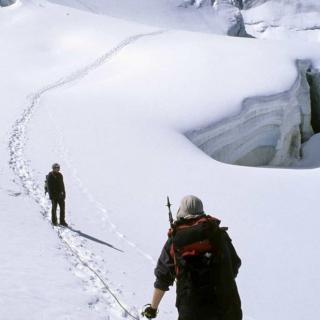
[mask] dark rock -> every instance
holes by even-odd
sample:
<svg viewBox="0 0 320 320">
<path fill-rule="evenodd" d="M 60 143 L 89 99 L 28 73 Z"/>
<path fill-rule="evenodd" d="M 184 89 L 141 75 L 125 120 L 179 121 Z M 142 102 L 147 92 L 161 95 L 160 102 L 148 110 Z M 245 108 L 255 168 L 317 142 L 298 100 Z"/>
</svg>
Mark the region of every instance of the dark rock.
<svg viewBox="0 0 320 320">
<path fill-rule="evenodd" d="M 17 1 L 15 0 L 0 0 L 0 7 L 4 7 L 9 6 L 15 3 Z"/>
</svg>

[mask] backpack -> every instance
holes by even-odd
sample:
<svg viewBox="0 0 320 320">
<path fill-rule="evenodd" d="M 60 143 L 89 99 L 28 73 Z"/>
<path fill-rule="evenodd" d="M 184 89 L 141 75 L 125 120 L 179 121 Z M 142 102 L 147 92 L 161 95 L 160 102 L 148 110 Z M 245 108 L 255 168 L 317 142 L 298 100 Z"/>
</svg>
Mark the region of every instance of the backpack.
<svg viewBox="0 0 320 320">
<path fill-rule="evenodd" d="M 49 174 L 47 174 L 45 178 L 44 185 L 45 194 L 49 192 L 48 184 L 48 180 Z"/>
<path fill-rule="evenodd" d="M 170 256 L 173 258 L 175 266 L 176 276 L 178 276 L 181 268 L 186 263 L 183 261 L 191 260 L 192 257 L 197 257 L 203 255 L 209 256 L 212 255 L 217 255 L 218 251 L 218 238 L 219 230 L 221 229 L 225 230 L 227 228 L 219 228 L 220 221 L 219 220 L 208 215 L 201 215 L 194 218 L 186 219 L 180 219 L 173 224 L 172 228 L 169 229 L 168 236 L 172 240 L 170 248 Z"/>
<path fill-rule="evenodd" d="M 202 215 L 189 219 L 180 219 L 174 223 L 172 228 L 169 229 L 168 235 L 171 240 L 170 251 L 170 255 L 174 261 L 175 273 L 177 280 L 177 304 L 180 299 L 189 301 L 214 299 L 216 285 L 218 281 L 219 273 L 219 243 L 221 231 L 227 229 L 219 227 L 220 221 L 208 215 Z"/>
</svg>

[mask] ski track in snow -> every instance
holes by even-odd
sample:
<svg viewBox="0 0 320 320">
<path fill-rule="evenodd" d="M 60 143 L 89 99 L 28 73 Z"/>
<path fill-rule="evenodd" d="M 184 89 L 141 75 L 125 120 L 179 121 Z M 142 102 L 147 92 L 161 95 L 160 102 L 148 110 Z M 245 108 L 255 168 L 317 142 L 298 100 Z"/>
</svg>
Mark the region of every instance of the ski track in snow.
<svg viewBox="0 0 320 320">
<path fill-rule="evenodd" d="M 48 199 L 43 194 L 43 189 L 33 176 L 29 161 L 25 157 L 24 150 L 27 140 L 27 127 L 39 103 L 42 96 L 49 91 L 54 90 L 81 79 L 89 73 L 107 62 L 124 48 L 129 45 L 144 37 L 159 35 L 166 31 L 161 30 L 153 32 L 134 35 L 129 37 L 88 65 L 46 86 L 29 96 L 30 102 L 23 112 L 21 116 L 14 124 L 9 140 L 9 164 L 15 175 L 19 177 L 22 186 L 30 197 L 40 206 L 40 212 L 46 220 L 50 221 L 49 211 L 51 206 Z M 122 290 L 112 288 L 109 281 L 104 273 L 100 270 L 98 262 L 100 258 L 86 249 L 86 245 L 87 241 L 74 233 L 68 229 L 55 227 L 58 236 L 68 251 L 72 261 L 74 268 L 73 272 L 85 282 L 86 286 L 95 293 L 95 298 L 88 306 L 92 308 L 96 307 L 100 302 L 104 301 L 105 311 L 110 312 L 110 311 L 123 318 L 128 318 L 139 319 L 138 311 L 135 307 L 127 308 L 120 301 L 118 297 Z M 84 186 L 78 174 L 76 169 L 72 167 L 72 162 L 67 152 L 62 143 L 64 137 L 60 136 L 60 148 L 68 167 L 72 170 L 73 176 L 81 190 L 86 196 L 105 217 L 111 229 L 117 236 L 125 241 L 128 245 L 136 250 L 149 261 L 154 263 L 153 258 L 142 250 L 133 242 L 127 239 L 119 230 L 111 220 L 108 211 L 102 204 L 95 200 L 93 196 Z"/>
</svg>

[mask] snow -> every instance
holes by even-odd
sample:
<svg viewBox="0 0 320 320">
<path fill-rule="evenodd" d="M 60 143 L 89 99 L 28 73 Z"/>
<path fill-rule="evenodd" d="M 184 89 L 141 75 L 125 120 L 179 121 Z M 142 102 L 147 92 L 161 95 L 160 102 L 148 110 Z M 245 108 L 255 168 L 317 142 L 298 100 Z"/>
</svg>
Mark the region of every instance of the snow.
<svg viewBox="0 0 320 320">
<path fill-rule="evenodd" d="M 59 4 L 102 15 L 112 16 L 113 17 L 138 22 L 144 21 L 143 23 L 161 28 L 178 29 L 185 29 L 195 31 L 222 33 L 224 32 L 224 21 L 219 19 L 212 8 L 204 7 L 199 10 L 191 6 L 184 7 L 184 0 L 139 0 L 135 1 L 127 0 L 113 0 L 105 1 L 95 0 L 85 1 L 63 0 L 50 0 L 50 2 Z"/>
<path fill-rule="evenodd" d="M 226 37 L 216 28 L 218 35 L 194 31 L 199 12 L 191 8 L 190 19 L 181 23 L 177 10 L 168 6 L 170 2 L 140 1 L 129 7 L 129 2 L 67 1 L 21 1 L 0 10 L 0 47 L 1 89 L 0 147 L 1 167 L 0 174 L 1 256 L 9 258 L 2 264 L 1 283 L 1 308 L 4 319 L 21 319 L 26 314 L 32 315 L 32 319 L 128 319 L 114 296 L 136 317 L 142 305 L 149 302 L 153 284 L 153 269 L 166 236 L 168 225 L 165 203 L 167 194 L 177 211 L 180 199 L 187 194 L 195 194 L 203 200 L 206 212 L 216 215 L 230 228 L 230 234 L 243 261 L 238 281 L 244 312 L 244 319 L 316 319 L 318 314 L 319 269 L 320 261 L 315 254 L 319 249 L 317 184 L 319 179 L 319 170 L 238 167 L 218 162 L 209 157 L 187 139 L 186 132 L 203 128 L 238 114 L 246 98 L 273 95 L 288 91 L 297 79 L 296 59 L 310 59 L 316 67 L 319 63 L 319 49 L 317 43 L 292 41 L 264 41 Z M 43 181 L 53 162 L 60 162 L 67 189 L 67 219 L 72 229 L 50 228 L 50 203 L 43 193 Z M 173 288 L 165 297 L 160 307 L 159 320 L 176 318 Z M 304 147 L 305 162 L 313 151 L 319 140 L 315 134 Z M 151 12 L 160 9 L 158 19 L 153 24 Z"/>
<path fill-rule="evenodd" d="M 278 94 L 266 96 L 259 96 L 246 99 L 243 103 L 243 107 L 240 113 L 232 117 L 228 117 L 220 122 L 211 124 L 207 127 L 191 131 L 186 134 L 191 141 L 210 156 L 216 160 L 232 164 L 259 166 L 266 165 L 279 166 L 289 166 L 294 162 L 300 158 L 301 150 L 301 143 L 307 140 L 313 135 L 314 131 L 311 124 L 311 116 L 313 107 L 311 103 L 309 85 L 307 79 L 307 71 L 313 67 L 309 61 L 297 61 L 297 67 L 299 71 L 295 82 L 289 90 Z M 316 90 L 320 90 L 318 86 Z"/>
<path fill-rule="evenodd" d="M 32 213 L 38 210 L 37 205 L 29 201 L 28 197 L 13 184 L 10 189 L 2 189 L 0 194 L 2 219 L 6 221 L 2 224 L 0 238 L 2 245 L 0 251 L 2 257 L 1 270 L 1 281 L 0 298 L 1 318 L 6 319 L 12 319 L 17 320 L 32 316 L 32 319 L 66 319 L 89 318 L 92 313 L 88 307 L 88 303 L 92 298 L 90 293 L 81 288 L 81 281 L 74 277 L 69 277 L 70 262 L 66 261 L 67 253 L 61 247 L 60 241 L 52 231 L 50 226 L 44 222 L 40 215 L 32 217 Z M 103 319 L 103 317 L 97 315 L 95 319 Z M 78 295 L 75 300 L 75 291 Z"/>
<path fill-rule="evenodd" d="M 267 1 L 262 1 L 252 8 L 242 11 L 248 33 L 256 37 L 264 39 L 291 39 L 303 41 L 311 41 L 320 42 L 320 3 L 316 0 L 299 0 L 293 1 L 279 0 L 271 0 Z"/>
</svg>

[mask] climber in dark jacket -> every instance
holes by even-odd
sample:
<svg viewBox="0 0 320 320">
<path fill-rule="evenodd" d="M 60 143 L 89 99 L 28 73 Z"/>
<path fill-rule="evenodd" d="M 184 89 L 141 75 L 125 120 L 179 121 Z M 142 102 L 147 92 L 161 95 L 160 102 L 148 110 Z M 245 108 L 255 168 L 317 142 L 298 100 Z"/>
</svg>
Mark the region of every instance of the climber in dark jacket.
<svg viewBox="0 0 320 320">
<path fill-rule="evenodd" d="M 177 275 L 177 260 L 180 259 L 179 254 L 173 254 L 173 237 L 169 237 L 164 246 L 155 269 L 156 280 L 154 284 L 154 290 L 151 302 L 145 309 L 142 314 L 149 319 L 156 318 L 158 307 L 165 293 L 176 279 L 176 306 L 178 310 L 179 316 L 178 320 L 241 320 L 242 316 L 241 303 L 236 284 L 235 279 L 241 264 L 241 261 L 237 254 L 229 236 L 224 228 L 219 228 L 218 247 L 219 256 L 218 261 L 215 265 L 210 264 L 210 268 L 206 267 L 202 264 L 207 254 L 206 252 L 201 259 L 201 264 L 197 262 L 191 269 L 184 268 L 189 272 L 179 271 L 179 275 Z M 182 199 L 181 205 L 177 214 L 177 221 L 194 221 L 201 219 L 208 219 L 219 225 L 219 220 L 204 214 L 201 200 L 194 196 L 188 196 Z M 192 257 L 193 260 L 187 260 L 187 264 L 196 261 L 200 261 Z"/>
<path fill-rule="evenodd" d="M 63 175 L 59 172 L 60 170 L 60 165 L 56 163 L 52 165 L 52 171 L 47 175 L 47 179 L 46 184 L 50 199 L 52 202 L 52 224 L 57 226 L 57 215 L 56 213 L 57 207 L 59 204 L 60 212 L 60 225 L 64 226 L 68 226 L 65 220 L 65 198 L 66 196 L 64 183 L 63 179 Z"/>
</svg>

